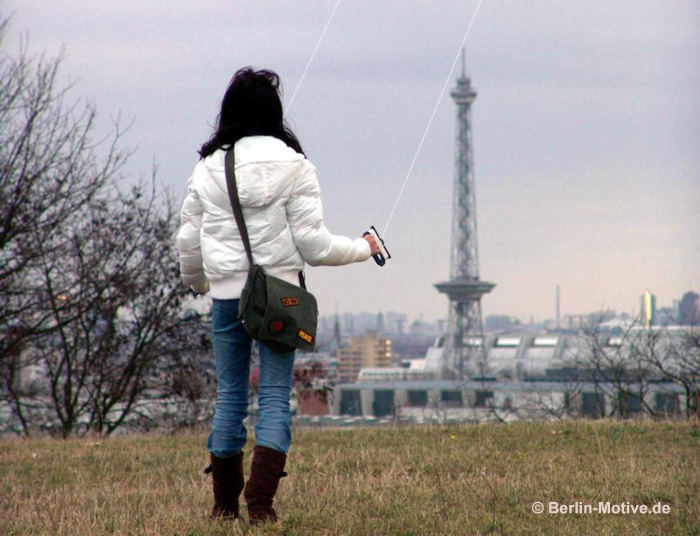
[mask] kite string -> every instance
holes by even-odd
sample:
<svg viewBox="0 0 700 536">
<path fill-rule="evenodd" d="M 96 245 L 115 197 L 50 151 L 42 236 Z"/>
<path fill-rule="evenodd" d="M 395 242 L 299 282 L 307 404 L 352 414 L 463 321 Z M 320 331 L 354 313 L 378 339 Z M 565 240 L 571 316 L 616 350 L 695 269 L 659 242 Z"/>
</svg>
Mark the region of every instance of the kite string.
<svg viewBox="0 0 700 536">
<path fill-rule="evenodd" d="M 428 122 L 412 160 L 403 183 L 382 233 L 382 237 L 386 237 L 387 231 L 392 220 L 397 207 L 403 194 L 431 126 L 448 85 L 450 81 L 461 52 L 464 47 L 483 0 L 479 0 L 464 35 L 457 53 L 452 63 L 451 68 L 447 76 Z"/>
<path fill-rule="evenodd" d="M 285 113 L 288 114 L 292 106 L 296 96 L 301 86 L 309 68 L 314 59 L 325 36 L 327 31 L 341 1 L 342 0 L 337 0 L 335 5 L 318 40 L 314 49 L 304 69 L 297 85 L 291 96 L 288 104 L 287 104 Z"/>
</svg>

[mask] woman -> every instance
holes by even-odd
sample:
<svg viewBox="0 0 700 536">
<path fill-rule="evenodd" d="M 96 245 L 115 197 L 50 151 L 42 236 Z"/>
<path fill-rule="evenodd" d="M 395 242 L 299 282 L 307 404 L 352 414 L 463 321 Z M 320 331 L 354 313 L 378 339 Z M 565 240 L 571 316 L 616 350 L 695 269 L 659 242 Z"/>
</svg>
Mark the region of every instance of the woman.
<svg viewBox="0 0 700 536">
<path fill-rule="evenodd" d="M 223 98 L 215 132 L 199 151 L 201 158 L 188 182 L 188 194 L 183 204 L 177 241 L 183 282 L 199 294 L 209 292 L 212 298 L 213 341 L 217 380 L 217 399 L 214 419 L 207 443 L 211 464 L 207 471 L 213 475 L 214 504 L 212 516 L 232 519 L 239 518 L 238 498 L 244 487 L 243 450 L 247 437 L 243 421 L 247 412 L 251 340 L 237 317 L 238 300 L 247 277 L 248 263 L 227 193 L 224 158 L 226 151 L 233 147 L 238 190 L 255 262 L 270 274 L 296 284 L 305 262 L 311 265 L 340 265 L 367 260 L 379 250 L 373 237 L 352 239 L 331 234 L 323 223 L 320 191 L 315 168 L 306 158 L 294 133 L 285 125 L 279 93 L 279 78 L 274 72 L 246 67 L 236 72 Z M 278 518 L 272 504 L 284 467 L 291 438 L 289 401 L 292 384 L 293 353 L 280 355 L 260 344 L 259 419 L 255 427 L 255 444 L 250 474 L 244 493 L 250 522 L 273 521 Z"/>
</svg>

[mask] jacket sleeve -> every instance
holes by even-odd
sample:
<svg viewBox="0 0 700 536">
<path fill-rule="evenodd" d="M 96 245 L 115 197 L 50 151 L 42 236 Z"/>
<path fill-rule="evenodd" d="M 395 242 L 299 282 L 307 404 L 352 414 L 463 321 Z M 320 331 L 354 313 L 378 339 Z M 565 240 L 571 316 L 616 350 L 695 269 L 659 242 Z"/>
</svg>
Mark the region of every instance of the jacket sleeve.
<svg viewBox="0 0 700 536">
<path fill-rule="evenodd" d="M 295 244 L 305 262 L 313 266 L 324 265 L 341 265 L 368 260 L 370 256 L 370 247 L 367 241 L 362 238 L 353 239 L 346 237 L 331 234 L 324 224 L 320 189 L 315 168 L 308 161 L 302 174 L 297 178 L 291 194 L 285 206 L 287 218 Z"/>
<path fill-rule="evenodd" d="M 177 236 L 177 246 L 179 255 L 181 276 L 184 283 L 195 291 L 203 294 L 209 291 L 209 284 L 204 273 L 200 243 L 200 233 L 203 209 L 201 201 L 193 185 L 192 176 L 188 182 L 188 192 L 182 206 L 180 218 L 180 226 Z"/>
</svg>

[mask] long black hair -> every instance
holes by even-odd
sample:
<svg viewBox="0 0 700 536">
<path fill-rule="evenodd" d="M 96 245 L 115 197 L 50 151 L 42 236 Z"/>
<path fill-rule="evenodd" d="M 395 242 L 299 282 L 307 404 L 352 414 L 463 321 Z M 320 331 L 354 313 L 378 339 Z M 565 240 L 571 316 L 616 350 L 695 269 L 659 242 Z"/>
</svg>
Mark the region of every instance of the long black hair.
<svg viewBox="0 0 700 536">
<path fill-rule="evenodd" d="M 284 122 L 282 106 L 279 93 L 280 81 L 279 76 L 271 70 L 255 70 L 249 66 L 238 70 L 230 81 L 222 102 L 215 131 L 209 140 L 203 144 L 199 150 L 200 157 L 205 158 L 223 146 L 232 145 L 240 138 L 252 135 L 264 135 L 273 136 L 281 140 L 297 152 L 304 154 L 297 137 Z"/>
</svg>

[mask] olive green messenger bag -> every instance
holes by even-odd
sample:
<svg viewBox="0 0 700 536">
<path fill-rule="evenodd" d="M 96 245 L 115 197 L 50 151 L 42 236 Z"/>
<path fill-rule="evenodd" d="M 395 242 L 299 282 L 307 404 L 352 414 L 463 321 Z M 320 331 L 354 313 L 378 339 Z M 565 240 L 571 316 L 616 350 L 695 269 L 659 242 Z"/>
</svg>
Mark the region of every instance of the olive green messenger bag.
<svg viewBox="0 0 700 536">
<path fill-rule="evenodd" d="M 296 349 L 312 351 L 315 346 L 318 311 L 316 299 L 312 294 L 306 291 L 303 273 L 299 272 L 300 287 L 265 273 L 262 267 L 254 263 L 248 234 L 238 194 L 235 172 L 233 147 L 226 152 L 225 161 L 225 171 L 228 193 L 239 232 L 241 236 L 249 263 L 248 277 L 239 302 L 238 314 L 246 331 L 256 340 L 279 353 L 288 353 Z"/>
</svg>

